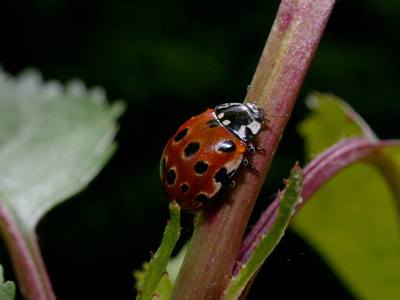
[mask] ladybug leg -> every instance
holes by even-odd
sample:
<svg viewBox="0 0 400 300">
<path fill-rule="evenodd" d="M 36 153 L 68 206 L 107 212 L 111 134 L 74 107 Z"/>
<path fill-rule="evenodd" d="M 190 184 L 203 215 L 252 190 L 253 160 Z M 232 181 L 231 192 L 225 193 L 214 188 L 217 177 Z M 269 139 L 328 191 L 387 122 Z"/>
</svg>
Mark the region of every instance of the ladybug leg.
<svg viewBox="0 0 400 300">
<path fill-rule="evenodd" d="M 224 174 L 226 175 L 222 177 L 224 178 L 220 178 L 220 182 L 222 183 L 222 186 L 228 189 L 233 189 L 235 185 L 234 174 L 235 176 L 236 170 L 226 174 Z"/>
<path fill-rule="evenodd" d="M 248 152 L 253 154 L 253 153 L 257 152 L 263 154 L 265 153 L 265 149 L 259 145 L 254 146 L 252 143 L 248 143 L 247 146 L 247 148 Z"/>
<path fill-rule="evenodd" d="M 253 172 L 257 174 L 258 176 L 260 172 L 259 171 L 255 166 L 250 163 L 246 157 L 244 157 L 243 161 L 243 165 L 248 168 Z"/>
<path fill-rule="evenodd" d="M 228 184 L 227 187 L 229 189 L 233 189 L 235 186 L 235 180 L 232 179 Z"/>
<path fill-rule="evenodd" d="M 256 149 L 252 143 L 248 143 L 247 146 L 247 151 L 250 153 L 255 153 Z"/>
</svg>

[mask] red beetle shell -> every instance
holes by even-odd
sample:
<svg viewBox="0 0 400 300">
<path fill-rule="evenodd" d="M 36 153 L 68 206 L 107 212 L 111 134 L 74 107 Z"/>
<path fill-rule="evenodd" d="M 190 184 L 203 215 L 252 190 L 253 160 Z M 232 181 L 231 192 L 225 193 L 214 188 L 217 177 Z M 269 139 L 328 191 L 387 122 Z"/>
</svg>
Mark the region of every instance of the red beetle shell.
<svg viewBox="0 0 400 300">
<path fill-rule="evenodd" d="M 183 210 L 198 210 L 210 202 L 229 182 L 243 161 L 247 147 L 246 143 L 228 130 L 217 120 L 213 109 L 208 109 L 203 113 L 192 118 L 185 122 L 172 137 L 168 141 L 162 155 L 160 167 L 160 174 L 163 188 L 171 202 L 174 198 Z"/>
</svg>

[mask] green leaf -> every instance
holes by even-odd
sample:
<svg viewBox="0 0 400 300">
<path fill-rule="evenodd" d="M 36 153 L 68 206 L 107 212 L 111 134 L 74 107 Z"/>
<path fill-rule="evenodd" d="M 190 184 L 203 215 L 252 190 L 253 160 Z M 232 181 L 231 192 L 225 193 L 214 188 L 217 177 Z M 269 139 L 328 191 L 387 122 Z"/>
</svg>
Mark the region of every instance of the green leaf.
<svg viewBox="0 0 400 300">
<path fill-rule="evenodd" d="M 295 210 L 295 207 L 299 200 L 301 195 L 303 180 L 303 173 L 299 166 L 295 166 L 292 170 L 288 179 L 287 184 L 282 196 L 276 219 L 270 230 L 261 237 L 258 245 L 245 264 L 242 265 L 237 275 L 232 278 L 225 291 L 222 299 L 227 300 L 231 300 L 238 299 L 251 278 L 252 278 L 282 238 L 289 223 L 289 221 Z"/>
<path fill-rule="evenodd" d="M 361 299 L 398 299 L 400 294 L 400 243 L 398 227 L 398 214 L 393 195 L 388 184 L 381 175 L 380 171 L 368 163 L 360 163 L 346 169 L 318 191 L 300 211 L 294 220 L 294 229 L 314 246 L 322 255 L 348 287 Z M 345 117 L 349 107 L 330 95 L 315 94 L 314 96 L 319 104 L 311 117 L 305 120 L 301 126 L 301 131 L 306 141 L 308 155 L 313 155 L 327 147 L 340 138 L 355 135 L 360 135 L 366 126 L 358 121 L 354 122 Z M 394 174 L 393 178 L 400 178 L 400 147 L 391 147 L 390 150 L 377 153 L 377 157 L 383 155 L 391 160 L 389 167 Z"/>
<path fill-rule="evenodd" d="M 169 260 L 180 234 L 180 206 L 174 201 L 169 204 L 170 215 L 170 219 L 166 227 L 161 244 L 149 263 L 144 264 L 144 271 L 137 271 L 133 273 L 137 281 L 136 283 L 136 287 L 138 291 L 136 299 L 139 300 L 145 300 L 152 299 L 156 294 L 158 299 L 169 299 L 173 287 L 172 282 L 168 277 L 166 270 Z"/>
<path fill-rule="evenodd" d="M 4 282 L 3 272 L 3 268 L 0 264 L 0 300 L 14 300 L 15 298 L 15 292 L 16 290 L 14 282 L 10 281 Z"/>
<path fill-rule="evenodd" d="M 299 129 L 303 137 L 313 137 L 311 138 L 305 138 L 305 144 L 306 152 L 309 158 L 313 157 L 341 139 L 350 137 L 367 135 L 372 139 L 376 139 L 375 135 L 360 116 L 345 102 L 339 98 L 331 94 L 313 93 L 306 100 L 307 105 L 313 112 L 300 124 Z"/>
<path fill-rule="evenodd" d="M 79 81 L 73 81 L 64 88 L 61 84 L 55 81 L 44 83 L 39 74 L 34 71 L 28 71 L 13 79 L 0 69 L 0 198 L 13 213 L 20 224 L 26 229 L 33 229 L 41 217 L 52 208 L 83 189 L 101 169 L 108 160 L 115 149 L 113 139 L 117 130 L 116 120 L 123 110 L 123 105 L 119 102 L 109 105 L 101 88 L 88 89 Z"/>
</svg>

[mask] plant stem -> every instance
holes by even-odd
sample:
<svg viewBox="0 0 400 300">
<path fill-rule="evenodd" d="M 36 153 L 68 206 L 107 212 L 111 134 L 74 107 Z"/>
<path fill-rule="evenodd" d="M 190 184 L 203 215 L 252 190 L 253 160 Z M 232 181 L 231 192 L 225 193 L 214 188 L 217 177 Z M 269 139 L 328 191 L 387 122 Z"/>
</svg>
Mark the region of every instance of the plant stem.
<svg viewBox="0 0 400 300">
<path fill-rule="evenodd" d="M 259 145 L 266 150 L 264 154 L 255 154 L 252 158 L 252 164 L 260 171 L 259 175 L 249 172 L 241 172 L 237 179 L 237 186 L 219 205 L 200 213 L 188 250 L 174 288 L 172 299 L 219 299 L 229 280 L 235 263 L 240 244 L 255 202 L 297 97 L 298 93 L 335 1 L 331 0 L 282 0 L 279 10 L 246 97 L 246 101 L 256 103 L 265 110 L 267 115 L 278 116 L 270 119 L 268 129 L 261 133 L 259 137 Z"/>
<path fill-rule="evenodd" d="M 30 300 L 53 300 L 55 297 L 37 242 L 34 232 L 26 231 L 21 229 L 10 211 L 1 201 L 0 204 L 0 213 L 1 233 L 4 239 L 10 254 L 16 274 L 21 292 L 25 299 Z"/>
<path fill-rule="evenodd" d="M 304 169 L 304 183 L 302 195 L 303 202 L 296 207 L 296 213 L 301 207 L 320 187 L 345 168 L 353 164 L 363 160 L 375 163 L 386 177 L 390 177 L 394 183 L 397 177 L 397 185 L 393 188 L 398 190 L 397 199 L 400 197 L 400 190 L 398 186 L 399 178 L 399 173 L 389 172 L 382 171 L 382 170 L 388 168 L 392 170 L 393 165 L 382 159 L 389 159 L 382 150 L 392 146 L 400 147 L 400 141 L 372 141 L 367 138 L 350 138 L 341 141 L 324 151 L 307 165 Z M 234 275 L 238 272 L 240 265 L 245 264 L 258 243 L 259 237 L 269 231 L 276 217 L 279 205 L 280 195 L 270 204 L 270 205 L 244 240 L 237 258 L 238 263 L 233 273 Z"/>
</svg>

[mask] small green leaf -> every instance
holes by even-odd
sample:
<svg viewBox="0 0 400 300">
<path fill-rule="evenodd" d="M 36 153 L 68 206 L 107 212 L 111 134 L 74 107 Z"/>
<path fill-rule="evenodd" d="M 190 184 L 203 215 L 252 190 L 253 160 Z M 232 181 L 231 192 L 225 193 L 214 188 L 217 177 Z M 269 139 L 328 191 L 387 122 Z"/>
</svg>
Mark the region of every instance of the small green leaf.
<svg viewBox="0 0 400 300">
<path fill-rule="evenodd" d="M 3 269 L 3 268 L 0 264 L 0 300 L 14 300 L 15 298 L 15 294 L 16 288 L 14 282 L 10 281 L 4 282 Z"/>
<path fill-rule="evenodd" d="M 398 227 L 398 213 L 392 193 L 380 172 L 370 164 L 360 163 L 346 169 L 318 191 L 300 211 L 294 220 L 294 229 L 314 246 L 330 264 L 334 270 L 353 292 L 358 297 L 362 299 L 398 299 L 400 294 L 400 243 Z M 329 146 L 339 138 L 362 134 L 362 127 L 366 126 L 357 122 L 349 122 L 345 117 L 348 106 L 328 95 L 317 94 L 318 108 L 301 126 L 301 131 L 306 141 L 308 155 L 313 155 Z M 392 161 L 389 167 L 394 174 L 391 178 L 400 178 L 400 147 L 391 147 L 386 151 L 382 151 L 378 155 L 387 155 Z"/>
<path fill-rule="evenodd" d="M 117 130 L 116 120 L 123 110 L 123 105 L 119 102 L 112 105 L 108 104 L 103 90 L 99 88 L 89 90 L 79 81 L 72 82 L 64 88 L 59 82 L 53 81 L 45 83 L 36 71 L 27 71 L 14 79 L 0 70 L 0 198 L 13 213 L 18 221 L 27 231 L 32 230 L 43 215 L 55 206 L 83 189 L 101 169 L 115 150 L 113 139 Z"/>
<path fill-rule="evenodd" d="M 174 201 L 169 204 L 170 214 L 170 219 L 166 227 L 161 244 L 149 263 L 144 265 L 144 272 L 138 271 L 134 272 L 134 275 L 137 281 L 136 286 L 138 291 L 136 299 L 139 300 L 145 300 L 152 299 L 155 295 L 159 299 L 168 299 L 172 291 L 172 282 L 168 277 L 166 270 L 169 260 L 180 234 L 180 206 Z"/>
<path fill-rule="evenodd" d="M 261 266 L 282 238 L 289 223 L 289 221 L 295 210 L 295 207 L 300 198 L 303 181 L 303 173 L 299 166 L 295 166 L 291 172 L 285 189 L 282 196 L 277 216 L 275 221 L 270 230 L 264 235 L 260 237 L 260 240 L 258 245 L 253 252 L 246 263 L 242 265 L 237 275 L 232 278 L 225 291 L 222 299 L 227 300 L 231 300 L 238 299 L 249 281 Z"/>
</svg>

